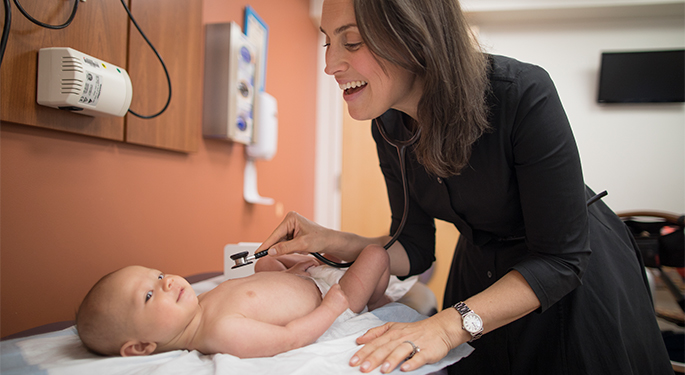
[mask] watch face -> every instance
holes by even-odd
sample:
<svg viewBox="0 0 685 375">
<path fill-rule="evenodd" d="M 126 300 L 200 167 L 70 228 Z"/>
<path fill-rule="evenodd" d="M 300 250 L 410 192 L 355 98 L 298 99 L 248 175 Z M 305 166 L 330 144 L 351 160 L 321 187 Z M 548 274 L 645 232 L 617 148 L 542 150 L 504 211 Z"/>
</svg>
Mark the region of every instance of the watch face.
<svg viewBox="0 0 685 375">
<path fill-rule="evenodd" d="M 463 325 L 464 329 L 471 333 L 479 332 L 482 328 L 482 321 L 479 317 L 474 314 L 466 314 L 463 318 Z"/>
</svg>

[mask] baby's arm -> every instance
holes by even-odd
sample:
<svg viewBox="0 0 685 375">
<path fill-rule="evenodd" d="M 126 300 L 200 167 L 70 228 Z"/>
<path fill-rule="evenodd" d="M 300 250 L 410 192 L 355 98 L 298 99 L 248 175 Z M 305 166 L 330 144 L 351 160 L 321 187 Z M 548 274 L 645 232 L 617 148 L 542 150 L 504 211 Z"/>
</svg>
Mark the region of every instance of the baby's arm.
<svg viewBox="0 0 685 375">
<path fill-rule="evenodd" d="M 226 353 L 242 358 L 265 357 L 274 355 L 310 344 L 320 337 L 333 323 L 338 316 L 348 308 L 348 302 L 339 285 L 334 285 L 328 292 L 319 306 L 307 315 L 292 321 L 285 326 L 274 325 L 254 320 L 247 317 L 229 317 L 217 322 L 217 326 L 210 330 L 199 350 L 205 354 Z M 274 314 L 278 311 L 278 307 L 274 307 Z"/>
</svg>

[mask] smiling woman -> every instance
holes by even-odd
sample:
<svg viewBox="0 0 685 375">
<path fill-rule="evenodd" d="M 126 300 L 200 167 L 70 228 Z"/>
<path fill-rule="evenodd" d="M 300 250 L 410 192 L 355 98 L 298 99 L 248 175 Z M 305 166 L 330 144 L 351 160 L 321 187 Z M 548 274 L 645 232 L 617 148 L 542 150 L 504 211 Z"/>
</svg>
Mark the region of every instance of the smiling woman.
<svg viewBox="0 0 685 375">
<path fill-rule="evenodd" d="M 535 374 L 559 373 L 658 374 L 671 370 L 654 315 L 639 255 L 620 219 L 601 201 L 585 205 L 595 193 L 584 183 L 579 154 L 569 122 L 551 78 L 542 68 L 507 57 L 483 53 L 476 45 L 457 1 L 451 0 L 323 0 L 321 30 L 326 36 L 326 73 L 335 76 L 352 118 L 383 123 L 391 139 L 399 140 L 420 134 L 415 146 L 407 147 L 408 190 L 403 185 L 404 163 L 378 126 L 371 128 L 392 211 L 390 234 L 372 237 L 326 229 L 296 214 L 289 214 L 257 250 L 269 249 L 269 256 L 300 252 L 322 252 L 351 262 L 366 245 L 386 243 L 391 235 L 399 239 L 388 248 L 392 273 L 401 276 L 423 273 L 435 260 L 435 219 L 451 222 L 460 232 L 445 292 L 443 310 L 420 323 L 389 324 L 370 330 L 356 341 L 364 345 L 348 362 L 363 372 L 401 370 L 410 371 L 444 357 L 450 349 L 468 341 L 477 349 L 469 356 L 450 367 L 449 373 L 490 374 L 494 373 Z M 619 326 L 608 324 L 619 315 L 632 323 Z M 608 346 L 603 343 L 618 336 L 623 340 Z M 402 211 L 407 206 L 408 211 L 405 229 Z"/>
<path fill-rule="evenodd" d="M 390 107 L 414 116 L 422 90 L 422 82 L 413 74 L 394 64 L 382 64 L 371 52 L 362 38 L 356 22 L 354 10 L 351 1 L 343 0 L 324 1 L 321 22 L 321 31 L 326 35 L 326 74 L 333 75 L 343 91 L 343 97 L 348 106 L 350 116 L 357 120 L 366 120 L 378 117 Z"/>
</svg>

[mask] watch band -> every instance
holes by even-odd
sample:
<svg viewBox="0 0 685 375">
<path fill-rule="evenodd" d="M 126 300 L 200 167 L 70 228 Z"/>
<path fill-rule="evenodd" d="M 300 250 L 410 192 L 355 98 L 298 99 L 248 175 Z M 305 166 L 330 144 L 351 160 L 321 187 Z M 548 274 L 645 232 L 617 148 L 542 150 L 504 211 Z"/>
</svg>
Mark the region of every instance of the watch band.
<svg viewBox="0 0 685 375">
<path fill-rule="evenodd" d="M 459 302 L 453 306 L 462 316 L 472 311 L 464 302 Z"/>
<path fill-rule="evenodd" d="M 482 336 L 483 330 L 482 323 L 482 319 L 474 312 L 463 302 L 459 302 L 453 306 L 462 317 L 462 321 L 469 318 L 467 316 L 475 319 L 480 322 L 480 327 L 477 331 L 472 331 L 468 329 L 462 324 L 462 328 L 468 332 L 472 337 L 471 341 L 476 340 Z"/>
</svg>

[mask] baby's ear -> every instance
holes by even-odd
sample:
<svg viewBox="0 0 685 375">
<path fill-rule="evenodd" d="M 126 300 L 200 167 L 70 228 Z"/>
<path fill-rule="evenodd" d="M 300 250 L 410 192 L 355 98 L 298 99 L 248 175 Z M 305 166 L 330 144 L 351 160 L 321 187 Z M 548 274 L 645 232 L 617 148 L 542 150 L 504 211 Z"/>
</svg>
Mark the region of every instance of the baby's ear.
<svg viewBox="0 0 685 375">
<path fill-rule="evenodd" d="M 133 356 L 137 356 L 148 355 L 154 352 L 156 348 L 156 343 L 143 342 L 136 340 L 131 340 L 122 345 L 120 351 L 121 357 Z"/>
</svg>

